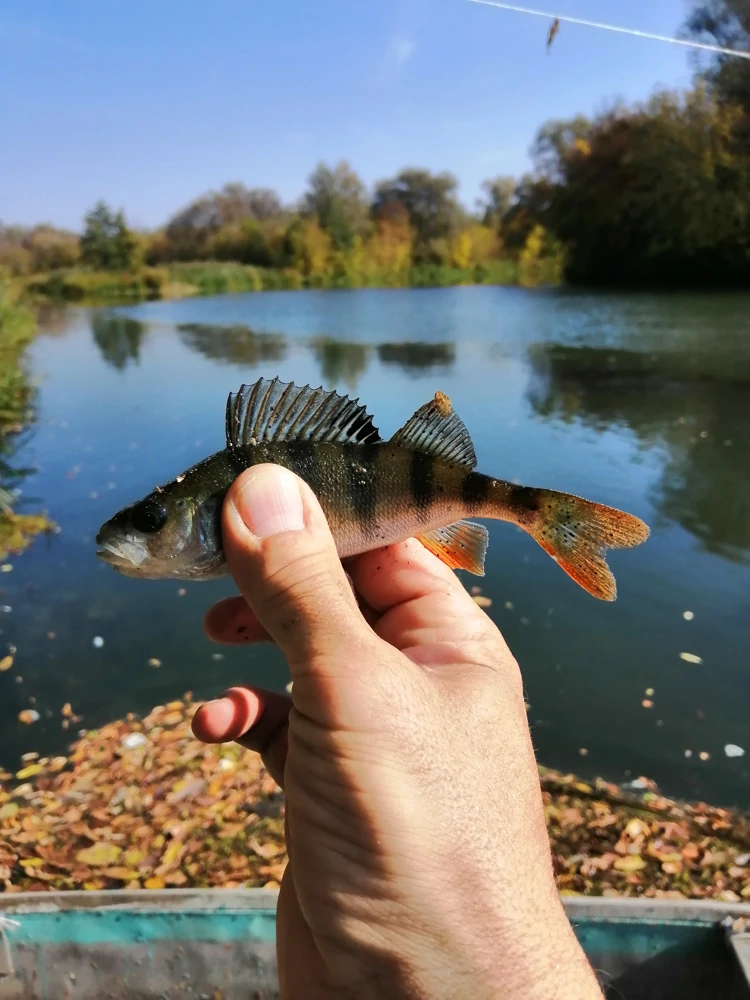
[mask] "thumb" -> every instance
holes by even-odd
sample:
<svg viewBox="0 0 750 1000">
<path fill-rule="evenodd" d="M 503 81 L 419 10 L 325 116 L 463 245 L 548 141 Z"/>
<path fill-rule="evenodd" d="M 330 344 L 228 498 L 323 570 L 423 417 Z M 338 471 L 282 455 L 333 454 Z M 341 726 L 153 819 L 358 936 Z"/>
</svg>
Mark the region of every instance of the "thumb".
<svg viewBox="0 0 750 1000">
<path fill-rule="evenodd" d="M 252 467 L 240 475 L 229 489 L 223 507 L 223 541 L 229 570 L 250 608 L 287 658 L 293 678 L 301 671 L 338 672 L 357 661 L 357 650 L 371 645 L 374 637 L 363 618 L 340 561 L 328 523 L 315 495 L 305 482 L 285 468 L 266 464 Z"/>
</svg>

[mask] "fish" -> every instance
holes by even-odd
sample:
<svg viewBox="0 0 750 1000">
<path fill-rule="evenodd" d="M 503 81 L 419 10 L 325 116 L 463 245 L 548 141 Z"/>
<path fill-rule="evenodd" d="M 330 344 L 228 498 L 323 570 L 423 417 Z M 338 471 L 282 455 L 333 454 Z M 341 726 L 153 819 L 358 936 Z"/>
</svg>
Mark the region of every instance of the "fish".
<svg viewBox="0 0 750 1000">
<path fill-rule="evenodd" d="M 391 438 L 384 441 L 365 405 L 333 390 L 282 382 L 278 377 L 244 385 L 228 395 L 225 412 L 226 446 L 119 511 L 99 528 L 97 556 L 124 576 L 149 579 L 209 580 L 228 575 L 221 530 L 221 509 L 229 486 L 247 467 L 270 462 L 291 470 L 308 484 L 322 505 L 341 560 L 415 537 L 449 567 L 483 577 L 489 535 L 486 527 L 468 518 L 508 521 L 527 532 L 575 582 L 596 598 L 613 602 L 617 595 L 616 581 L 604 558 L 606 549 L 633 547 L 647 540 L 651 529 L 634 515 L 563 492 L 515 484 L 476 471 L 477 459 L 471 437 L 447 395 L 438 390 Z"/>
</svg>

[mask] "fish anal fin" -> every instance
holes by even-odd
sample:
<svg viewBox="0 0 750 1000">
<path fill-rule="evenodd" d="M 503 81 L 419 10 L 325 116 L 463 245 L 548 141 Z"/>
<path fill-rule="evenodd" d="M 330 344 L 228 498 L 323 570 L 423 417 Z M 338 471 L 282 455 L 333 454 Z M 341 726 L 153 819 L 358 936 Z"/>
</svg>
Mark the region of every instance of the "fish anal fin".
<svg viewBox="0 0 750 1000">
<path fill-rule="evenodd" d="M 463 569 L 479 576 L 484 576 L 484 563 L 488 540 L 488 531 L 483 526 L 469 521 L 461 520 L 449 525 L 417 536 L 419 541 L 451 569 Z"/>
<path fill-rule="evenodd" d="M 462 421 L 454 411 L 450 399 L 444 394 L 438 391 L 432 400 L 420 407 L 404 425 L 396 432 L 391 440 L 392 444 L 429 454 L 445 462 L 472 471 L 476 465 L 476 456 L 469 432 Z"/>
<path fill-rule="evenodd" d="M 238 392 L 228 396 L 226 411 L 226 440 L 228 448 L 240 451 L 259 443 L 286 441 L 298 441 L 345 444 L 364 444 L 377 443 L 381 439 L 372 417 L 358 401 L 333 391 L 281 382 L 278 378 L 267 380 L 262 378 L 252 385 L 242 385 Z"/>
</svg>

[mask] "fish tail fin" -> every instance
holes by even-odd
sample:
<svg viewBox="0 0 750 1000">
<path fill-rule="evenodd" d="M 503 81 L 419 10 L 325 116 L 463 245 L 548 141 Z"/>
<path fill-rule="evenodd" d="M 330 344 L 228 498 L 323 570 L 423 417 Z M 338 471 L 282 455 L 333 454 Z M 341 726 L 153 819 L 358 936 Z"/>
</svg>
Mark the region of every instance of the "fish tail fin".
<svg viewBox="0 0 750 1000">
<path fill-rule="evenodd" d="M 606 549 L 635 547 L 649 538 L 650 530 L 642 520 L 628 513 L 566 493 L 497 483 L 505 496 L 498 502 L 503 511 L 494 515 L 512 521 L 529 533 L 566 573 L 590 594 L 600 600 L 615 601 L 617 594 L 616 581 L 605 559 Z"/>
</svg>

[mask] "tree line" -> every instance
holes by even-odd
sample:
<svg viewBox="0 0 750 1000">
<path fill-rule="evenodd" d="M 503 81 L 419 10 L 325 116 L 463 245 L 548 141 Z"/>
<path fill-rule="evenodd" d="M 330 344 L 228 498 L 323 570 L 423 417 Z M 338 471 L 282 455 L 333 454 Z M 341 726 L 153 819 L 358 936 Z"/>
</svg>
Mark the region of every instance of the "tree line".
<svg viewBox="0 0 750 1000">
<path fill-rule="evenodd" d="M 522 178 L 498 177 L 483 183 L 483 196 L 471 212 L 460 204 L 455 175 L 410 167 L 368 189 L 346 160 L 332 166 L 320 163 L 309 177 L 306 191 L 295 205 L 285 205 L 273 190 L 232 183 L 196 199 L 155 232 L 131 232 L 123 215 L 100 202 L 86 217 L 81 237 L 43 225 L 30 229 L 0 226 L 0 268 L 14 276 L 77 266 L 112 271 L 209 261 L 226 262 L 285 272 L 307 285 L 405 284 L 420 275 L 428 283 L 450 268 L 472 280 L 502 280 L 509 268 L 522 281 L 565 279 L 578 284 L 747 284 L 750 279 L 750 61 L 718 55 L 698 68 L 693 86 L 685 92 L 660 91 L 647 102 L 631 107 L 617 104 L 594 117 L 548 122 L 540 128 L 532 148 L 532 170 Z M 695 5 L 682 31 L 687 36 L 728 48 L 750 51 L 750 0 L 709 0 Z"/>
<path fill-rule="evenodd" d="M 0 265 L 15 277 L 75 266 L 114 271 L 201 261 L 233 262 L 260 268 L 294 270 L 309 283 L 360 284 L 372 279 L 385 284 L 401 284 L 414 268 L 488 269 L 507 257 L 523 263 L 530 275 L 541 258 L 551 259 L 559 249 L 546 233 L 527 231 L 520 240 L 510 225 L 506 234 L 503 219 L 517 185 L 512 178 L 502 177 L 484 183 L 484 197 L 471 213 L 460 204 L 456 176 L 411 167 L 376 185 L 372 195 L 346 160 L 332 166 L 320 163 L 310 175 L 305 193 L 294 206 L 284 205 L 275 191 L 234 182 L 198 198 L 154 232 L 132 232 L 123 214 L 100 201 L 85 217 L 81 237 L 46 226 L 0 228 Z"/>
</svg>

